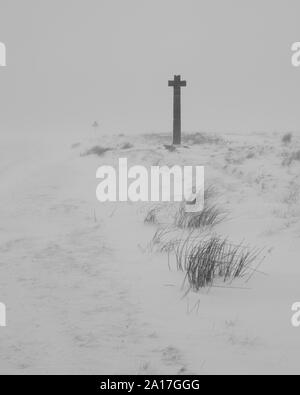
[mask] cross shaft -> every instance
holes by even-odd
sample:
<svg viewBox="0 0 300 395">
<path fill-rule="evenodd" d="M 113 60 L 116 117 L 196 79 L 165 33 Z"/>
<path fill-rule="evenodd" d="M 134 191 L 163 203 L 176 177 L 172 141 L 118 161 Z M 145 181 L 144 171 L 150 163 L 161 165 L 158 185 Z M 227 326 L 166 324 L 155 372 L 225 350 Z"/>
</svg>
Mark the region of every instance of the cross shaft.
<svg viewBox="0 0 300 395">
<path fill-rule="evenodd" d="M 182 81 L 180 75 L 175 75 L 173 80 L 168 81 L 168 86 L 174 88 L 173 109 L 173 144 L 176 145 L 180 145 L 181 143 L 181 87 L 186 87 L 187 84 L 186 81 Z"/>
</svg>

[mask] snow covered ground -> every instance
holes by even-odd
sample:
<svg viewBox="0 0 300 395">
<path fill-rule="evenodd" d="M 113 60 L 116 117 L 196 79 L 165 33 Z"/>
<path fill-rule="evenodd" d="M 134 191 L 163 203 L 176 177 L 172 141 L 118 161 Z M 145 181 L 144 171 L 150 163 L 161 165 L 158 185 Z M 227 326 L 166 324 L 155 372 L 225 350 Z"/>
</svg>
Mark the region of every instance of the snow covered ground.
<svg viewBox="0 0 300 395">
<path fill-rule="evenodd" d="M 144 136 L 117 135 L 75 139 L 68 136 L 1 138 L 0 153 L 1 196 L 0 217 L 0 301 L 7 306 L 7 327 L 0 329 L 0 373 L 5 374 L 68 374 L 160 374 L 299 373 L 300 359 L 300 328 L 293 328 L 291 305 L 300 300 L 300 161 L 292 154 L 300 150 L 300 135 L 294 134 L 291 143 L 283 144 L 281 133 L 227 134 L 219 139 L 186 137 L 183 146 L 171 153 L 163 147 L 171 138 L 162 135 Z M 118 203 L 100 204 L 96 199 L 96 168 L 104 164 L 116 164 L 119 157 L 127 157 L 131 163 L 149 165 L 196 164 L 206 166 L 206 181 L 217 187 L 219 203 L 229 214 L 228 219 L 213 230 L 234 242 L 264 248 L 265 259 L 257 272 L 246 285 L 238 281 L 230 287 L 205 289 L 185 296 L 182 287 L 184 273 L 177 271 L 164 254 L 146 249 L 157 228 L 143 223 L 148 204 Z M 84 151 L 96 145 L 112 149 L 101 156 L 83 156 Z"/>
</svg>

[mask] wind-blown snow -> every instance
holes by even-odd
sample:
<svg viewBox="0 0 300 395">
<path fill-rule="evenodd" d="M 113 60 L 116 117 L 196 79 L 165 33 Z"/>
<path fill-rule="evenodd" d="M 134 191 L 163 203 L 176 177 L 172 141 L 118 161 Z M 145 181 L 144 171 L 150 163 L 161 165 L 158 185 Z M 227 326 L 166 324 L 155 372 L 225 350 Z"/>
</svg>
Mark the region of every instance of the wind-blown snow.
<svg viewBox="0 0 300 395">
<path fill-rule="evenodd" d="M 300 136 L 294 135 L 292 145 L 283 145 L 280 134 L 258 134 L 253 135 L 226 135 L 223 142 L 208 141 L 197 145 L 188 140 L 174 152 L 167 151 L 163 145 L 170 143 L 167 137 L 102 136 L 92 139 L 75 140 L 43 139 L 2 140 L 0 151 L 1 197 L 0 216 L 0 301 L 7 306 L 7 328 L 0 328 L 0 373 L 112 374 L 255 373 L 298 373 L 299 361 L 300 330 L 291 326 L 292 304 L 300 300 L 300 242 L 300 160 L 287 165 L 283 164 L 286 157 L 300 149 Z M 228 220 L 217 227 L 216 231 L 234 241 L 265 248 L 265 260 L 251 280 L 240 289 L 241 283 L 232 284 L 232 288 L 214 288 L 183 296 L 182 283 L 185 275 L 168 264 L 166 255 L 148 252 L 147 245 L 155 231 L 155 226 L 144 225 L 142 213 L 148 208 L 146 204 L 120 203 L 99 204 L 96 199 L 96 170 L 99 165 L 116 163 L 120 156 L 127 157 L 132 164 L 194 164 L 206 166 L 206 180 L 218 187 L 220 204 L 230 213 Z M 112 149 L 101 156 L 81 156 L 86 150 L 97 144 Z"/>
</svg>

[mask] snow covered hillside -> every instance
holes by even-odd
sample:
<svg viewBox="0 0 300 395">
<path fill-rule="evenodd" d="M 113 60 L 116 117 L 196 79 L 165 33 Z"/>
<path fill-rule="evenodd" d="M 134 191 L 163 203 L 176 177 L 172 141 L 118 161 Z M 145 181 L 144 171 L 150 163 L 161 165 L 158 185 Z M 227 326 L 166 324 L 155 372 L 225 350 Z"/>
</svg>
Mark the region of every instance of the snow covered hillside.
<svg viewBox="0 0 300 395">
<path fill-rule="evenodd" d="M 50 139 L 1 140 L 0 155 L 1 195 L 0 218 L 0 301 L 7 307 L 7 326 L 0 329 L 0 373 L 41 374 L 153 374 L 298 373 L 300 337 L 300 328 L 294 328 L 291 323 L 293 303 L 300 301 L 300 135 L 294 134 L 291 141 L 282 141 L 283 133 L 262 133 L 250 135 L 228 134 L 216 137 L 203 134 L 186 135 L 182 146 L 174 150 L 164 146 L 170 143 L 170 137 L 162 135 L 132 136 L 120 135 L 77 139 L 59 138 L 57 134 Z M 177 270 L 174 259 L 165 253 L 151 250 L 149 244 L 160 224 L 146 224 L 144 220 L 153 203 L 99 203 L 96 199 L 96 170 L 99 165 L 116 164 L 119 157 L 126 157 L 131 164 L 149 165 L 205 165 L 207 183 L 214 186 L 217 204 L 227 213 L 226 219 L 209 230 L 235 243 L 261 249 L 264 259 L 246 282 L 242 279 L 225 284 L 186 293 L 185 273 Z M 84 155 L 94 146 L 109 149 L 99 155 Z"/>
</svg>

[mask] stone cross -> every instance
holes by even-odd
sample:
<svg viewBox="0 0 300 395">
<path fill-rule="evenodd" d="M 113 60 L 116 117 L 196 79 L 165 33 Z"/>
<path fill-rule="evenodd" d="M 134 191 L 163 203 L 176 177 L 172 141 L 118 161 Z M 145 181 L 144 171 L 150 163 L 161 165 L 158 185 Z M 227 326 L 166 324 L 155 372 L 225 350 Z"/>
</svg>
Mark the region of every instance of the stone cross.
<svg viewBox="0 0 300 395">
<path fill-rule="evenodd" d="M 181 143 L 181 87 L 186 87 L 187 84 L 186 81 L 182 81 L 180 75 L 175 75 L 173 80 L 168 82 L 168 86 L 174 88 L 173 117 L 173 144 L 176 145 L 180 145 Z"/>
</svg>

